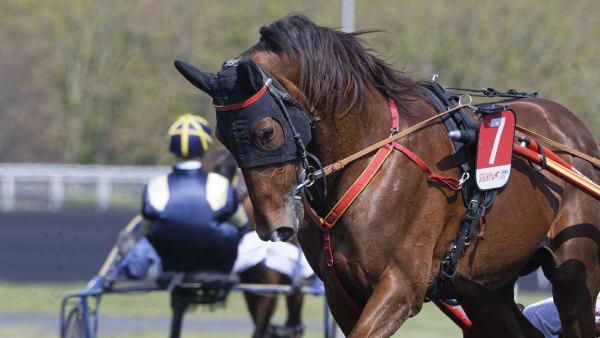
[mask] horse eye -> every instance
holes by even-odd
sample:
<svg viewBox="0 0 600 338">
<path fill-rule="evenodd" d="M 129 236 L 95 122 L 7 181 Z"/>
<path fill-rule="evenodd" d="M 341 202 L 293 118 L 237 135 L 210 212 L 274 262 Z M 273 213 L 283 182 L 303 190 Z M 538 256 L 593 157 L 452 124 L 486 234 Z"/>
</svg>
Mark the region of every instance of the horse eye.
<svg viewBox="0 0 600 338">
<path fill-rule="evenodd" d="M 268 142 L 269 141 L 274 137 L 275 133 L 275 129 L 273 126 L 269 126 L 267 127 L 262 129 L 258 131 L 257 132 L 257 138 L 262 141 L 264 142 Z"/>
<path fill-rule="evenodd" d="M 255 124 L 252 129 L 252 134 L 253 142 L 259 147 L 265 149 L 273 149 L 279 146 L 284 142 L 285 136 L 284 132 L 280 124 L 275 120 L 269 117 L 262 119 Z"/>
</svg>

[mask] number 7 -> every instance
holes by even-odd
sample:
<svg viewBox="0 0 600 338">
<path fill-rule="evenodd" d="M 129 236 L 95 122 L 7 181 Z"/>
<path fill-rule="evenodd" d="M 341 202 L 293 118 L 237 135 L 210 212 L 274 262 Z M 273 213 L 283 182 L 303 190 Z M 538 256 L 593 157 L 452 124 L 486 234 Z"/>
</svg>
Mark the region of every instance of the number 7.
<svg viewBox="0 0 600 338">
<path fill-rule="evenodd" d="M 500 140 L 505 122 L 505 117 L 500 117 L 502 118 L 496 118 L 491 120 L 490 123 L 490 128 L 494 127 L 498 127 L 498 129 L 494 142 L 492 150 L 489 161 L 489 164 L 494 164 L 495 159 Z"/>
</svg>

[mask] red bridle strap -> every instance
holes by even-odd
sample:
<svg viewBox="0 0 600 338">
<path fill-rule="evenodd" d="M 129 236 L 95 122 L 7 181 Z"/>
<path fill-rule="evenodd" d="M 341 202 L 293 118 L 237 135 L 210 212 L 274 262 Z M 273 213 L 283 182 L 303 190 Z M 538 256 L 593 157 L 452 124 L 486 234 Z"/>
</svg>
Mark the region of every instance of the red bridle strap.
<svg viewBox="0 0 600 338">
<path fill-rule="evenodd" d="M 240 103 L 231 105 L 223 106 L 215 106 L 215 110 L 218 111 L 227 111 L 238 110 L 243 108 L 249 106 L 255 102 L 266 92 L 267 88 L 266 86 L 263 86 L 261 90 L 248 99 Z"/>
</svg>

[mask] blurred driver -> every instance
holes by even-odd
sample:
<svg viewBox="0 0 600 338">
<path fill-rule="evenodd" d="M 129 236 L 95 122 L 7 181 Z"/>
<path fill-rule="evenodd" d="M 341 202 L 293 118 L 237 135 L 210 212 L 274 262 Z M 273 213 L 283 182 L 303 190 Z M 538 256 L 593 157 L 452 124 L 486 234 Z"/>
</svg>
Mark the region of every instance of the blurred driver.
<svg viewBox="0 0 600 338">
<path fill-rule="evenodd" d="M 214 173 L 207 173 L 203 170 L 201 160 L 212 140 L 212 132 L 207 121 L 202 117 L 190 114 L 186 114 L 177 118 L 168 131 L 169 150 L 175 155 L 177 162 L 171 173 L 154 178 L 145 186 L 143 196 L 142 215 L 144 219 L 144 233 L 161 258 L 163 270 L 178 271 L 211 270 L 230 272 L 236 259 L 239 240 L 247 228 L 248 218 L 233 188 L 225 177 Z"/>
</svg>

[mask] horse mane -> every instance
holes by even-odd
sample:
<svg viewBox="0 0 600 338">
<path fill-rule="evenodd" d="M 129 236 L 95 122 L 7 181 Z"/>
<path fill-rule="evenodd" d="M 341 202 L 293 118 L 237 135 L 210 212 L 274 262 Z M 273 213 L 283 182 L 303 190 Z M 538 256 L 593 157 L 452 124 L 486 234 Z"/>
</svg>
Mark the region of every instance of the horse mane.
<svg viewBox="0 0 600 338">
<path fill-rule="evenodd" d="M 261 38 L 259 42 L 243 54 L 248 55 L 255 51 L 271 51 L 280 56 L 286 55 L 290 58 L 298 58 L 300 73 L 298 87 L 317 111 L 341 111 L 344 115 L 354 108 L 361 109 L 364 102 L 364 93 L 369 85 L 378 90 L 383 97 L 391 96 L 396 102 L 400 109 L 407 113 L 402 107 L 404 102 L 420 97 L 419 87 L 421 82 L 412 80 L 375 55 L 376 50 L 365 47 L 365 42 L 358 36 L 378 31 L 374 30 L 366 30 L 348 33 L 317 25 L 305 16 L 300 14 L 291 14 L 260 29 Z"/>
</svg>

